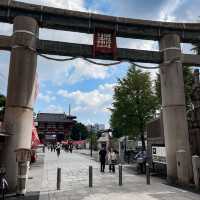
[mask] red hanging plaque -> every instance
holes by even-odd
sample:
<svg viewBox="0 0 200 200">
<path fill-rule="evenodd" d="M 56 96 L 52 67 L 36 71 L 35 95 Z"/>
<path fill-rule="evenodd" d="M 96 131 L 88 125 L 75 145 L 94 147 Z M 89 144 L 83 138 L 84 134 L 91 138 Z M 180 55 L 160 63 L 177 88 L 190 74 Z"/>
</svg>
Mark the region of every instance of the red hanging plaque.
<svg viewBox="0 0 200 200">
<path fill-rule="evenodd" d="M 101 54 L 112 54 L 114 58 L 115 56 L 116 58 L 116 51 L 117 47 L 116 42 L 116 36 L 115 31 L 111 30 L 109 30 L 95 29 L 94 35 L 93 48 L 93 57 L 95 58 L 96 55 Z"/>
</svg>

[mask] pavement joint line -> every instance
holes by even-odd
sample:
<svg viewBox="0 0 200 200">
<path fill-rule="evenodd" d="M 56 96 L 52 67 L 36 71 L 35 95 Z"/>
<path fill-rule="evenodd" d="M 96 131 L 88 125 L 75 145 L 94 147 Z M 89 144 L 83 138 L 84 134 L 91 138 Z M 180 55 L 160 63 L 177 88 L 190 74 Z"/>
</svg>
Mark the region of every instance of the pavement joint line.
<svg viewBox="0 0 200 200">
<path fill-rule="evenodd" d="M 179 192 L 186 193 L 188 193 L 188 191 L 174 187 L 173 188 L 173 189 Z"/>
<path fill-rule="evenodd" d="M 152 192 L 144 193 L 148 195 L 162 194 L 175 194 L 177 192 L 168 191 L 164 191 L 162 192 Z"/>
</svg>

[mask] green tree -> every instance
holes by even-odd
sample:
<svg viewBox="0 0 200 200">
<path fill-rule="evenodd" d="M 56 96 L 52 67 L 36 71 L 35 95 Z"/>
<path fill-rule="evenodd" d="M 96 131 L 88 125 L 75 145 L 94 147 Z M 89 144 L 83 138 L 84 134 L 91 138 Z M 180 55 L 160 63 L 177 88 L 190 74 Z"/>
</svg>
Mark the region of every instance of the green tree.
<svg viewBox="0 0 200 200">
<path fill-rule="evenodd" d="M 186 104 L 186 108 L 187 110 L 191 108 L 191 99 L 192 89 L 193 79 L 192 70 L 188 67 L 183 67 L 183 71 L 184 85 L 185 96 Z M 162 102 L 161 93 L 161 87 L 160 74 L 157 74 L 157 78 L 155 82 L 156 96 L 157 94 L 158 101 L 161 107 Z"/>
<path fill-rule="evenodd" d="M 127 74 L 125 78 L 118 80 L 118 84 L 115 88 L 113 100 L 113 107 L 111 110 L 111 117 L 110 122 L 113 129 L 113 133 L 114 137 L 119 137 L 123 135 L 131 135 L 132 137 L 136 137 L 140 134 L 143 147 L 145 149 L 144 133 L 146 125 L 146 122 L 150 120 L 154 116 L 158 103 L 157 98 L 153 91 L 153 87 L 151 81 L 149 72 L 144 72 L 135 68 L 134 64 L 129 69 Z"/>
<path fill-rule="evenodd" d="M 73 126 L 72 130 L 71 139 L 74 140 L 81 140 L 79 139 L 84 140 L 88 137 L 88 131 L 85 125 L 81 123 L 77 123 Z"/>
</svg>

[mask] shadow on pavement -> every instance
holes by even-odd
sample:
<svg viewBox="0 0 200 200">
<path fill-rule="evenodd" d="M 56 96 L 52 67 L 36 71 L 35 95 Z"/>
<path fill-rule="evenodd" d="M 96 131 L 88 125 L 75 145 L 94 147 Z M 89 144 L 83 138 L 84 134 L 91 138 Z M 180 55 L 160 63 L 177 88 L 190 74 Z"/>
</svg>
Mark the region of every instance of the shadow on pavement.
<svg viewBox="0 0 200 200">
<path fill-rule="evenodd" d="M 24 196 L 9 195 L 8 194 L 5 198 L 5 200 L 39 200 L 40 194 L 39 190 L 38 192 L 29 192 Z"/>
</svg>

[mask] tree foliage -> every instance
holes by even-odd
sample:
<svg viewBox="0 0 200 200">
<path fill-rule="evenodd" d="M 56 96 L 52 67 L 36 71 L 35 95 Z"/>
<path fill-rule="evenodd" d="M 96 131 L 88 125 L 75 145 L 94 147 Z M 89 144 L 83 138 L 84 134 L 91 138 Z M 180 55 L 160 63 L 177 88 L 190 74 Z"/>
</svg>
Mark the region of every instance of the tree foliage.
<svg viewBox="0 0 200 200">
<path fill-rule="evenodd" d="M 184 87 L 185 94 L 186 108 L 189 109 L 190 109 L 191 105 L 191 99 L 192 89 L 193 79 L 192 70 L 188 67 L 183 67 L 183 71 Z M 162 102 L 161 93 L 161 87 L 160 74 L 157 74 L 157 78 L 155 82 L 156 96 L 157 94 L 158 101 L 161 107 Z"/>
<path fill-rule="evenodd" d="M 76 123 L 72 129 L 71 139 L 74 140 L 85 140 L 88 136 L 88 131 L 85 125 L 81 123 Z"/>
<path fill-rule="evenodd" d="M 136 137 L 141 134 L 143 141 L 143 148 L 144 146 L 144 140 L 143 136 L 145 130 L 146 122 L 152 118 L 155 113 L 158 103 L 157 98 L 153 91 L 153 87 L 151 81 L 149 72 L 144 72 L 135 68 L 134 66 L 131 66 L 128 71 L 126 77 L 118 80 L 118 84 L 115 88 L 114 94 L 113 109 L 111 109 L 111 118 L 110 122 L 113 129 L 113 133 L 114 137 L 119 137 L 123 135 L 131 135 L 132 137 Z"/>
</svg>

